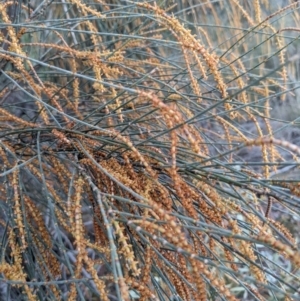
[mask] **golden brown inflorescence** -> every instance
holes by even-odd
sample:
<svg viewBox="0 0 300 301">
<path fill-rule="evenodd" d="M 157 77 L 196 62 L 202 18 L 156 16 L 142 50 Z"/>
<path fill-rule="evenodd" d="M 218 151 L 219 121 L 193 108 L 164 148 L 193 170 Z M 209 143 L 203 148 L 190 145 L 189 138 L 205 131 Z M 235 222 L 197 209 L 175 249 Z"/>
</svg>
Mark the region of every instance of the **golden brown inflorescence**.
<svg viewBox="0 0 300 301">
<path fill-rule="evenodd" d="M 1 99 L 0 117 L 1 203 L 0 224 L 2 237 L 0 271 L 3 284 L 13 287 L 11 294 L 15 301 L 24 296 L 29 300 L 166 300 L 177 297 L 186 300 L 237 300 L 241 298 L 238 288 L 251 300 L 265 300 L 272 298 L 292 298 L 296 293 L 299 274 L 300 255 L 292 229 L 276 220 L 272 213 L 272 202 L 299 217 L 299 184 L 294 181 L 269 180 L 270 175 L 285 158 L 281 148 L 290 151 L 296 161 L 300 153 L 298 146 L 274 137 L 269 101 L 276 89 L 286 90 L 287 70 L 285 59 L 286 41 L 280 33 L 292 31 L 294 27 L 284 27 L 281 23 L 271 24 L 274 19 L 289 11 L 298 23 L 295 2 L 275 12 L 271 6 L 269 15 L 264 17 L 262 7 L 268 7 L 268 1 L 255 1 L 253 15 L 246 10 L 250 2 L 227 1 L 231 13 L 241 17 L 234 18 L 231 28 L 242 28 L 245 21 L 252 28 L 242 34 L 221 42 L 222 30 L 216 39 L 210 27 L 190 24 L 190 14 L 201 14 L 207 23 L 225 9 L 223 1 L 217 5 L 207 2 L 181 11 L 169 1 L 159 5 L 154 2 L 95 1 L 71 1 L 32 3 L 28 6 L 5 0 L 0 3 L 0 13 L 4 26 L 0 29 Z M 237 151 L 257 146 L 262 159 L 260 167 L 253 170 L 253 162 L 240 163 Z M 274 73 L 266 72 L 270 57 L 278 61 Z M 271 256 L 279 257 L 292 268 L 288 271 L 277 262 L 272 262 Z M 277 53 L 267 53 L 267 58 L 258 54 L 263 43 L 265 53 L 272 45 Z M 242 127 L 245 122 L 252 122 L 255 129 L 252 133 Z M 21 23 L 17 24 L 14 16 L 18 11 Z"/>
</svg>

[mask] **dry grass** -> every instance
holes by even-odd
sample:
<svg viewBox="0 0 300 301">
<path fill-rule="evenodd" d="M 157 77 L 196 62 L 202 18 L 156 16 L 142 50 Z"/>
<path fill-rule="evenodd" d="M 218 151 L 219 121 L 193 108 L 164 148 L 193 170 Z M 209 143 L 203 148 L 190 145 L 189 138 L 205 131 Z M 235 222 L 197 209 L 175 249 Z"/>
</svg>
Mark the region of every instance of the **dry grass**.
<svg viewBox="0 0 300 301">
<path fill-rule="evenodd" d="M 160 1 L 156 2 L 64 0 L 60 2 L 38 1 L 26 5 L 16 1 L 0 2 L 1 27 L 0 74 L 1 91 L 0 124 L 1 196 L 0 209 L 1 235 L 1 298 L 16 300 L 299 300 L 299 275 L 300 256 L 297 233 L 286 221 L 299 224 L 300 194 L 297 167 L 292 171 L 295 178 L 278 176 L 278 168 L 297 165 L 300 147 L 277 136 L 292 123 L 280 121 L 280 113 L 272 114 L 271 105 L 281 109 L 297 98 L 299 71 L 298 39 L 299 18 L 298 3 L 294 1 L 276 2 L 263 0 L 245 1 L 230 0 L 213 3 L 202 1 Z M 257 162 L 241 157 L 242 150 L 256 149 Z"/>
</svg>

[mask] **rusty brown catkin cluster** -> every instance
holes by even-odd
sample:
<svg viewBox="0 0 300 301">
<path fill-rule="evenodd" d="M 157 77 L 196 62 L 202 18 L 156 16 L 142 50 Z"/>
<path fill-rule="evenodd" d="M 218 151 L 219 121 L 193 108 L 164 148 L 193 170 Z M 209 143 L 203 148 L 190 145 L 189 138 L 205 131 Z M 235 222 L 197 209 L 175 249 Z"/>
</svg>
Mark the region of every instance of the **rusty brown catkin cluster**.
<svg viewBox="0 0 300 301">
<path fill-rule="evenodd" d="M 5 1 L 0 2 L 0 14 L 3 25 L 0 30 L 0 86 L 0 139 L 0 229 L 1 233 L 0 296 L 14 300 L 143 300 L 231 300 L 275 300 L 298 300 L 300 254 L 293 231 L 272 215 L 272 202 L 287 216 L 299 217 L 299 182 L 271 180 L 270 176 L 285 159 L 283 148 L 297 162 L 300 150 L 295 144 L 275 138 L 271 122 L 270 101 L 273 94 L 280 89 L 280 103 L 284 103 L 289 73 L 294 73 L 284 55 L 290 42 L 280 33 L 298 31 L 292 26 L 284 27 L 284 14 L 289 13 L 298 25 L 297 3 L 291 1 L 284 7 L 275 9 L 268 1 L 256 0 L 252 14 L 247 11 L 251 1 L 228 0 L 217 5 L 207 2 L 192 6 L 181 0 L 175 6 L 172 1 L 156 2 L 67 0 L 59 2 L 32 2 L 26 5 L 21 2 Z M 250 30 L 225 39 L 221 28 L 217 38 L 211 28 L 191 23 L 190 17 L 202 14 L 204 22 L 221 21 L 221 14 L 228 10 L 238 17 L 231 21 L 231 28 L 243 28 L 246 21 Z M 240 162 L 237 152 L 257 146 L 261 159 L 258 169 L 253 162 Z M 255 135 L 242 126 L 250 121 L 255 126 Z"/>
</svg>

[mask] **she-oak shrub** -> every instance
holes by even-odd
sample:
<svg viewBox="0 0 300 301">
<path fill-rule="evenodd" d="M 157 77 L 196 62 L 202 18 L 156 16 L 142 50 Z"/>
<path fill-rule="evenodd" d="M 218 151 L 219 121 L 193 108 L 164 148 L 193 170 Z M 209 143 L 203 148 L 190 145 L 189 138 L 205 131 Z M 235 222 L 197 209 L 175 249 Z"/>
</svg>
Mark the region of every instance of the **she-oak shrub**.
<svg viewBox="0 0 300 301">
<path fill-rule="evenodd" d="M 297 163 L 300 150 L 297 146 L 276 137 L 272 124 L 271 105 L 284 107 L 295 95 L 292 77 L 297 75 L 299 57 L 290 55 L 298 43 L 299 13 L 297 2 L 281 3 L 283 7 L 276 7 L 273 1 L 221 1 L 213 4 L 208 1 L 148 1 L 96 1 L 67 0 L 33 2 L 1 1 L 0 97 L 1 219 L 1 298 L 17 300 L 299 300 L 299 275 L 300 255 L 297 243 L 297 233 L 273 217 L 272 211 L 274 207 L 281 212 L 281 222 L 290 217 L 299 224 L 299 182 L 271 178 L 279 167 Z M 256 147 L 261 155 L 261 162 L 245 162 L 237 154 L 241 149 Z M 250 122 L 255 127 L 252 132 L 246 131 L 243 125 Z"/>
</svg>

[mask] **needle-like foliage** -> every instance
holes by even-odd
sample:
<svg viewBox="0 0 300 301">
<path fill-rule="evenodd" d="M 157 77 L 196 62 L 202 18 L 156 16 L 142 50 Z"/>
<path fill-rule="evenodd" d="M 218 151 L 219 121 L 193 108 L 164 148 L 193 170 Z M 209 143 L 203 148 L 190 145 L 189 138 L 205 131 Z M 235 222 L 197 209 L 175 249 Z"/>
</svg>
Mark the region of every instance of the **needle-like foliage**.
<svg viewBox="0 0 300 301">
<path fill-rule="evenodd" d="M 246 0 L 202 1 L 109 1 L 101 0 L 17 1 L 0 1 L 0 105 L 0 231 L 1 235 L 0 300 L 231 300 L 299 300 L 300 254 L 299 248 L 300 180 L 297 164 L 300 154 L 300 148 L 281 133 L 298 121 L 286 122 L 278 119 L 278 111 L 287 111 L 292 102 L 296 113 L 299 82 L 299 6 L 297 1 Z M 293 164 L 293 173 L 286 171 Z"/>
</svg>

